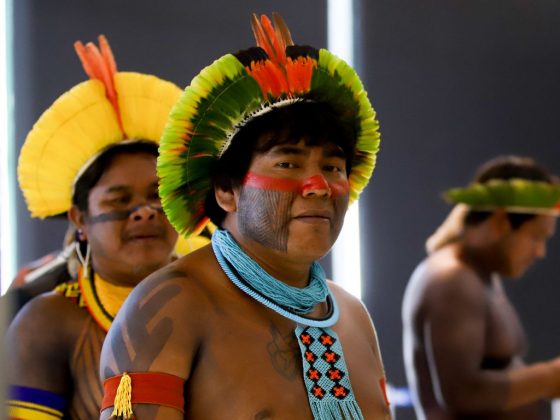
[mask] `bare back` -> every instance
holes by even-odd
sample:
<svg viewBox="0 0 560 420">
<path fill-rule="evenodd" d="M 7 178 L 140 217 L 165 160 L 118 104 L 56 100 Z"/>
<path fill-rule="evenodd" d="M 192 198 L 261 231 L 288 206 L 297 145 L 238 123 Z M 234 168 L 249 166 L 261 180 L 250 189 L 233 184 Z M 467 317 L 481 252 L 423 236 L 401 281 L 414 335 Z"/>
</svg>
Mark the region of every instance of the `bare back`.
<svg viewBox="0 0 560 420">
<path fill-rule="evenodd" d="M 294 333 L 295 324 L 248 297 L 228 280 L 217 263 L 210 247 L 206 247 L 155 273 L 136 290 L 117 317 L 102 355 L 102 367 L 105 377 L 128 371 L 150 371 L 170 373 L 185 378 L 185 418 L 196 419 L 245 418 L 250 419 L 312 419 L 303 379 L 301 355 Z M 336 286 L 331 285 L 341 308 L 340 320 L 334 328 L 342 343 L 354 392 L 365 418 L 389 418 L 389 412 L 379 383 L 384 375 L 374 331 L 367 313 L 360 303 Z M 184 418 L 180 413 L 161 407 L 155 416 L 153 407 L 135 407 L 135 415 L 140 419 L 149 412 L 151 418 Z M 136 346 L 142 346 L 142 357 L 131 358 Z"/>
<path fill-rule="evenodd" d="M 512 410 L 503 409 L 509 396 L 508 372 L 523 366 L 522 356 L 526 350 L 526 338 L 517 314 L 504 292 L 501 282 L 498 278 L 484 280 L 470 267 L 459 259 L 453 246 L 448 246 L 433 254 L 416 269 L 408 285 L 403 303 L 404 353 L 408 380 L 422 407 L 417 407 L 417 413 L 420 419 L 534 419 L 539 418 L 539 404 L 525 405 Z"/>
</svg>

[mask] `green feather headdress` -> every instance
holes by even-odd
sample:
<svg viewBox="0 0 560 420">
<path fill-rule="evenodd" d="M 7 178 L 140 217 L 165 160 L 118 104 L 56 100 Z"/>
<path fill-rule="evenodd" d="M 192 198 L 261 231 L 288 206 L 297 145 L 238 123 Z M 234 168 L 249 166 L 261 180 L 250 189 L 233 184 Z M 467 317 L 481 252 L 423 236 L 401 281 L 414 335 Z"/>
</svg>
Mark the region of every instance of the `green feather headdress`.
<svg viewBox="0 0 560 420">
<path fill-rule="evenodd" d="M 294 45 L 289 31 L 281 17 L 274 14 L 274 26 L 265 15 L 259 20 L 253 15 L 252 26 L 258 46 L 232 54 L 226 54 L 204 69 L 193 79 L 172 111 L 160 142 L 160 154 L 158 160 L 159 189 L 163 207 L 170 221 L 181 234 L 189 236 L 201 230 L 208 220 L 205 214 L 204 203 L 207 194 L 211 188 L 210 167 L 226 150 L 238 130 L 251 120 L 275 107 L 286 106 L 298 101 L 328 102 L 343 119 L 352 122 L 357 134 L 356 150 L 349 176 L 351 202 L 356 200 L 372 175 L 380 140 L 378 121 L 359 77 L 349 65 L 325 49 L 317 50 L 311 47 Z"/>
<path fill-rule="evenodd" d="M 494 179 L 484 183 L 475 183 L 465 188 L 455 188 L 444 193 L 444 197 L 449 201 L 456 204 L 460 203 L 465 204 L 473 210 L 484 211 L 491 211 L 502 208 L 511 213 L 558 215 L 560 211 L 560 185 L 537 181 L 532 181 L 524 179 L 514 179 L 506 180 Z"/>
</svg>

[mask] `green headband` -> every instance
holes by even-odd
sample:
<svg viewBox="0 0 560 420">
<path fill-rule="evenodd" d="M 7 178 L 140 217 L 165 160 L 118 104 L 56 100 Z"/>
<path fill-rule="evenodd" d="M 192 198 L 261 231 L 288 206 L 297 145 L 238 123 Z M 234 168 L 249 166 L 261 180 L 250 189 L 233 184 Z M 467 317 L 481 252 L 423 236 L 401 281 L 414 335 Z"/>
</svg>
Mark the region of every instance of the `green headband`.
<svg viewBox="0 0 560 420">
<path fill-rule="evenodd" d="M 457 204 L 461 203 L 469 206 L 472 210 L 483 211 L 491 211 L 502 208 L 511 213 L 558 215 L 560 211 L 560 185 L 537 181 L 532 181 L 524 179 L 514 179 L 506 180 L 494 179 L 484 183 L 474 183 L 465 188 L 453 188 L 443 194 L 447 201 Z"/>
</svg>

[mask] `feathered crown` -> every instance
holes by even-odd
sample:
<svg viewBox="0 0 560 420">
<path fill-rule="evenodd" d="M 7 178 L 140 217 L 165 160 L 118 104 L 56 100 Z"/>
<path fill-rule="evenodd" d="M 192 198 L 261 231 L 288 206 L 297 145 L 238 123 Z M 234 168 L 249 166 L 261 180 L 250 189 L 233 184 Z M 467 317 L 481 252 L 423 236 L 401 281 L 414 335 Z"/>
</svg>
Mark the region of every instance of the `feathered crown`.
<svg viewBox="0 0 560 420">
<path fill-rule="evenodd" d="M 326 102 L 330 104 L 341 118 L 351 122 L 357 134 L 355 152 L 349 177 L 351 202 L 355 200 L 368 182 L 374 169 L 380 138 L 376 116 L 359 77 L 349 65 L 325 49 L 294 45 L 289 31 L 279 14 L 273 14 L 274 24 L 264 15 L 259 19 L 253 14 L 252 27 L 258 46 L 232 54 L 226 54 L 204 69 L 193 79 L 172 111 L 161 141 L 158 162 L 158 173 L 163 207 L 170 221 L 181 234 L 188 236 L 199 231 L 207 221 L 204 208 L 205 197 L 211 188 L 210 167 L 226 150 L 238 130 L 249 121 L 275 107 L 286 106 L 298 101 Z"/>
<path fill-rule="evenodd" d="M 558 215 L 560 211 L 560 185 L 539 181 L 533 181 L 525 179 L 493 179 L 483 183 L 474 183 L 465 188 L 457 188 L 451 189 L 444 193 L 444 197 L 449 201 L 456 204 L 461 203 L 467 205 L 470 209 L 478 211 L 491 211 L 502 208 L 511 213 Z"/>
<path fill-rule="evenodd" d="M 84 46 L 80 41 L 75 43 L 75 49 L 90 80 L 80 83 L 57 99 L 50 108 L 43 113 L 27 136 L 19 157 L 18 170 L 19 183 L 32 216 L 42 218 L 65 212 L 71 207 L 73 185 L 77 179 L 101 151 L 110 145 L 129 139 L 147 140 L 158 142 L 171 108 L 179 98 L 181 90 L 174 84 L 151 75 L 129 72 L 118 72 L 109 44 L 104 36 L 99 36 L 99 48 L 91 42 Z"/>
</svg>

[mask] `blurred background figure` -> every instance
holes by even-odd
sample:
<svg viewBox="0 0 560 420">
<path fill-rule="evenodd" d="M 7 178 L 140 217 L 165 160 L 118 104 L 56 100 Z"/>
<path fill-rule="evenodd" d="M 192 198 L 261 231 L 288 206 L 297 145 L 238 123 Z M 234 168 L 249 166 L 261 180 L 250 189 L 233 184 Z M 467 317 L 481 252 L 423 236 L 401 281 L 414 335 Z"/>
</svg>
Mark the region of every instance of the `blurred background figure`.
<svg viewBox="0 0 560 420">
<path fill-rule="evenodd" d="M 527 365 L 522 361 L 527 349 L 527 338 L 516 311 L 504 291 L 503 279 L 518 279 L 538 259 L 545 258 L 547 242 L 555 232 L 560 200 L 560 188 L 551 175 L 531 159 L 518 157 L 501 157 L 482 165 L 469 188 L 448 190 L 447 198 L 457 205 L 443 224 L 427 242 L 428 256 L 415 270 L 407 287 L 403 304 L 403 337 L 406 372 L 414 397 L 416 412 L 419 419 L 535 419 L 548 418 L 541 400 L 560 396 L 560 359 Z"/>
</svg>

